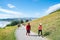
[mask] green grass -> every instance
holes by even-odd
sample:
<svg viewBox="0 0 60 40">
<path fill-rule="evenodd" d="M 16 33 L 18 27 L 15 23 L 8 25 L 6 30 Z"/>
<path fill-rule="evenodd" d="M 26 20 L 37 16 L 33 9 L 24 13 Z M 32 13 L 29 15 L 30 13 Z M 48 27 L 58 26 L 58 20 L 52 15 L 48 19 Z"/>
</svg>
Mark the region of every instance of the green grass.
<svg viewBox="0 0 60 40">
<path fill-rule="evenodd" d="M 15 32 L 14 34 L 16 27 L 15 25 L 14 27 L 12 26 L 10 27 L 0 28 L 0 40 L 16 40 L 15 36 Z"/>
<path fill-rule="evenodd" d="M 42 23 L 43 27 L 43 36 L 46 32 L 50 32 L 50 34 L 45 37 L 49 38 L 51 40 L 60 40 L 60 10 L 59 10 L 57 11 L 56 11 L 48 15 L 38 19 L 34 20 L 30 22 L 32 27 L 31 29 L 32 31 L 37 33 L 38 29 L 37 31 L 39 23 Z"/>
</svg>

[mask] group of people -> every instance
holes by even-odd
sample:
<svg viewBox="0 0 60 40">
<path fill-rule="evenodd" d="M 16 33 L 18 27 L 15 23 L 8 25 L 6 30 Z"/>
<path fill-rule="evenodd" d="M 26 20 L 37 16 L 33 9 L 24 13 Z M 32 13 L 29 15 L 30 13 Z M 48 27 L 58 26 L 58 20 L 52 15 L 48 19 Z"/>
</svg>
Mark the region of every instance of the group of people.
<svg viewBox="0 0 60 40">
<path fill-rule="evenodd" d="M 30 34 L 31 26 L 29 22 L 26 26 L 26 35 L 30 36 Z M 42 35 L 42 24 L 40 23 L 38 27 L 38 36 Z M 22 25 L 18 24 L 18 28 Z M 41 34 L 40 35 L 40 33 L 41 33 Z"/>
<path fill-rule="evenodd" d="M 30 36 L 30 34 L 31 26 L 29 22 L 26 26 L 26 35 Z M 40 23 L 38 27 L 38 36 L 40 36 L 40 32 L 42 36 L 42 24 Z"/>
</svg>

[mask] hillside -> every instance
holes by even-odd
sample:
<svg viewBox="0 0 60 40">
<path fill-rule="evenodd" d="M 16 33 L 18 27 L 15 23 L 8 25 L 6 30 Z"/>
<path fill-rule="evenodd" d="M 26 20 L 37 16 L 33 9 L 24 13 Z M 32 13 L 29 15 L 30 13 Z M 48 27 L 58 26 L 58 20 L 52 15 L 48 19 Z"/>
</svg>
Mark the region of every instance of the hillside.
<svg viewBox="0 0 60 40">
<path fill-rule="evenodd" d="M 4 28 L 0 28 L 0 40 L 16 40 L 15 33 L 15 31 L 17 27 L 15 26 L 7 26 Z"/>
<path fill-rule="evenodd" d="M 43 27 L 43 35 L 47 33 L 48 31 L 49 33 L 49 35 L 44 35 L 51 40 L 60 40 L 60 10 L 56 10 L 58 11 L 53 12 L 50 14 L 41 18 L 34 20 L 30 22 L 32 27 L 31 31 L 32 29 L 32 31 L 37 33 L 37 30 L 39 23 L 42 23 Z"/>
</svg>

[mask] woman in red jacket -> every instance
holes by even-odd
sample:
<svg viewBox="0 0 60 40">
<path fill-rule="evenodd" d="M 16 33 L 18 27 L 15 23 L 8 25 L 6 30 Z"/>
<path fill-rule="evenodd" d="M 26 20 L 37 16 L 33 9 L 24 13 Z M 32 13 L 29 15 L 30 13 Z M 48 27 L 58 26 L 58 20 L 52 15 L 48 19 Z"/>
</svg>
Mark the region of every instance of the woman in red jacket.
<svg viewBox="0 0 60 40">
<path fill-rule="evenodd" d="M 26 32 L 27 30 L 26 35 L 30 36 L 30 33 L 31 27 L 29 22 L 26 26 Z"/>
</svg>

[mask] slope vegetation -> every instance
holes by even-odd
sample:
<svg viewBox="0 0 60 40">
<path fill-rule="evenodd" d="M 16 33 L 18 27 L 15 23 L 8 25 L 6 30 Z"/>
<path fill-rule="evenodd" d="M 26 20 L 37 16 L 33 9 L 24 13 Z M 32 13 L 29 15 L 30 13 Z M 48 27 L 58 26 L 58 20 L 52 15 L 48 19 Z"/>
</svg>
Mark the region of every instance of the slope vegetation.
<svg viewBox="0 0 60 40">
<path fill-rule="evenodd" d="M 31 29 L 32 31 L 37 33 L 38 29 L 37 31 L 39 23 L 42 23 L 43 27 L 43 35 L 44 35 L 51 40 L 60 40 L 60 10 L 56 10 L 58 11 L 53 12 L 48 15 L 38 19 L 34 20 L 30 22 L 32 27 Z"/>
</svg>

